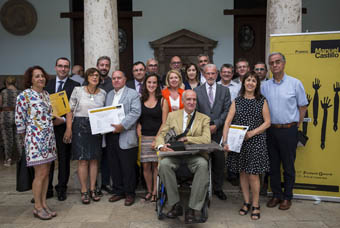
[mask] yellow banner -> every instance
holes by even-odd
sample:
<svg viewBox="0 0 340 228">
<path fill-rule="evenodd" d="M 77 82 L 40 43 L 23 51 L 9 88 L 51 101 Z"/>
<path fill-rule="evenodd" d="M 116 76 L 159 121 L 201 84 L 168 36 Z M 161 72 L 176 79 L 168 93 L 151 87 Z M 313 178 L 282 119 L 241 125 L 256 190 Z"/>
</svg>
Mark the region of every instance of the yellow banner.
<svg viewBox="0 0 340 228">
<path fill-rule="evenodd" d="M 50 99 L 53 110 L 53 115 L 57 116 L 59 117 L 64 115 L 69 112 L 70 112 L 70 108 L 67 96 L 66 91 L 60 91 L 62 92 L 55 93 L 50 95 Z"/>
<path fill-rule="evenodd" d="M 339 147 L 340 137 L 340 127 L 338 123 L 339 115 L 340 68 L 340 32 L 329 32 L 325 33 L 312 33 L 285 35 L 278 35 L 272 36 L 270 40 L 271 52 L 280 52 L 284 54 L 287 61 L 285 69 L 286 73 L 301 80 L 303 84 L 310 102 L 308 106 L 308 113 L 305 117 L 304 126 L 299 128 L 307 135 L 309 139 L 304 147 L 298 147 L 295 165 L 296 171 L 296 183 L 294 189 L 294 194 L 312 195 L 330 197 L 340 197 L 339 187 L 340 185 L 340 151 Z"/>
</svg>

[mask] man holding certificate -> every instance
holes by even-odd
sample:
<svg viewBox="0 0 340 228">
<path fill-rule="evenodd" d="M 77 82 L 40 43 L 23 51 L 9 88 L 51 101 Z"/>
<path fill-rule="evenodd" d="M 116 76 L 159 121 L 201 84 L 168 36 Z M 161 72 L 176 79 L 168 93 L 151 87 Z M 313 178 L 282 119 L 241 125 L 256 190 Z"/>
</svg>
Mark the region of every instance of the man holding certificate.
<svg viewBox="0 0 340 228">
<path fill-rule="evenodd" d="M 124 108 L 125 117 L 122 120 L 120 124 L 111 124 L 114 128 L 113 132 L 106 135 L 107 152 L 108 154 L 109 164 L 113 185 L 113 194 L 109 201 L 110 202 L 115 202 L 125 198 L 125 206 L 129 206 L 134 203 L 135 197 L 136 178 L 135 165 L 137 160 L 138 146 L 138 142 L 136 130 L 136 124 L 141 114 L 141 107 L 140 98 L 138 92 L 125 86 L 127 78 L 122 71 L 115 71 L 112 75 L 112 84 L 114 89 L 107 94 L 105 106 L 116 106 L 122 104 Z"/>
</svg>

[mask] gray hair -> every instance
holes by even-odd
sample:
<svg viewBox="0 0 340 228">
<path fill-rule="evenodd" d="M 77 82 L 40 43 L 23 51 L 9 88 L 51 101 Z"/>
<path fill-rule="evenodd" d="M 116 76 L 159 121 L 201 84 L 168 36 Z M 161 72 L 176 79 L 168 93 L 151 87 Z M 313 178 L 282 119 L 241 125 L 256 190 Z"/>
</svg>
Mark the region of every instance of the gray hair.
<svg viewBox="0 0 340 228">
<path fill-rule="evenodd" d="M 209 55 L 205 54 L 199 54 L 197 57 L 198 61 L 199 59 L 199 58 L 203 57 L 207 57 L 207 58 L 210 63 L 210 60 Z"/>
<path fill-rule="evenodd" d="M 286 59 L 284 55 L 280 52 L 274 52 L 270 54 L 269 54 L 268 58 L 268 62 L 270 58 L 274 55 L 280 55 L 284 63 L 285 61 L 286 63 Z"/>
<path fill-rule="evenodd" d="M 209 68 L 214 67 L 216 70 L 217 73 L 217 66 L 214 64 L 206 64 L 203 69 L 204 71 L 205 72 L 207 68 Z"/>
</svg>

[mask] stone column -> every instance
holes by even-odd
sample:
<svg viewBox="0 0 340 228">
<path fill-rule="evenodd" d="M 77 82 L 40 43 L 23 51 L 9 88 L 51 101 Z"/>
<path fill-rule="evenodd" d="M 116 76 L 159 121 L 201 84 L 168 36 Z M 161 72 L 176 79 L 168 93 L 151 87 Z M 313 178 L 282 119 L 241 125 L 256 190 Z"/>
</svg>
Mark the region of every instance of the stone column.
<svg viewBox="0 0 340 228">
<path fill-rule="evenodd" d="M 111 70 L 109 74 L 111 77 L 111 72 L 119 68 L 119 54 L 118 31 L 118 23 L 117 0 L 84 0 L 84 33 L 85 65 L 85 69 L 92 67 L 96 67 L 96 63 L 97 59 L 101 56 L 109 56 L 111 59 Z"/>
<path fill-rule="evenodd" d="M 301 18 L 302 20 L 302 0 L 267 0 L 266 33 L 266 62 L 268 58 L 270 51 L 270 34 L 298 33 L 301 33 L 302 27 Z"/>
</svg>

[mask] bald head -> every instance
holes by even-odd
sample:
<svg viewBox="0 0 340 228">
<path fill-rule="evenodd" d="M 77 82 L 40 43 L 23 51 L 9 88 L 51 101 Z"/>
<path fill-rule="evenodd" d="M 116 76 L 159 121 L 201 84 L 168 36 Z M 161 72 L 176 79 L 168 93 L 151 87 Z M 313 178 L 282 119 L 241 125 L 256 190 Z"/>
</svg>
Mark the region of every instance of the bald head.
<svg viewBox="0 0 340 228">
<path fill-rule="evenodd" d="M 114 87 L 115 91 L 117 91 L 124 87 L 126 83 L 126 79 L 127 80 L 125 75 L 122 71 L 116 70 L 118 71 L 114 71 L 112 75 L 112 81 L 113 89 Z"/>
</svg>

